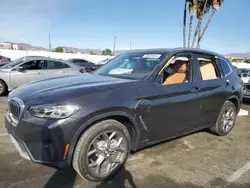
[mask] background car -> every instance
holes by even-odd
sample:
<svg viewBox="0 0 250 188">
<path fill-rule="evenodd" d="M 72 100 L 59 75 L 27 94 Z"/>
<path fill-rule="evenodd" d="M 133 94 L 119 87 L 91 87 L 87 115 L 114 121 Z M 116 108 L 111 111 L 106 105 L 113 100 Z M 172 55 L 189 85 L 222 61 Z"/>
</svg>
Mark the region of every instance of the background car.
<svg viewBox="0 0 250 188">
<path fill-rule="evenodd" d="M 241 77 L 244 82 L 244 83 L 248 83 L 250 79 L 250 69 L 239 69 Z"/>
<path fill-rule="evenodd" d="M 94 71 L 98 68 L 100 67 L 98 66 L 94 63 L 84 59 L 69 59 L 68 61 L 82 67 L 84 67 L 85 71 L 90 73 Z"/>
<path fill-rule="evenodd" d="M 4 56 L 0 55 L 0 67 L 5 65 L 9 63 L 10 61 L 11 63 L 11 59 Z"/>
<path fill-rule="evenodd" d="M 22 57 L 15 60 L 1 67 L 0 68 L 0 96 L 5 94 L 8 91 L 10 91 L 26 83 L 46 78 L 54 76 L 60 76 L 70 74 L 75 74 L 84 73 L 85 71 L 83 68 L 75 64 L 66 61 L 39 56 L 25 56 L 27 57 Z"/>
</svg>

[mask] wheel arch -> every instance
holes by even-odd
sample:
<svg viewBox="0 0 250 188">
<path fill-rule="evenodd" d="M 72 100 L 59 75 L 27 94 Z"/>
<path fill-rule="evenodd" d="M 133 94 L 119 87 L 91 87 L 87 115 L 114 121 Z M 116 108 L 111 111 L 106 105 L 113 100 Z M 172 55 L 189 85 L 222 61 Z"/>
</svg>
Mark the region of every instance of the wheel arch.
<svg viewBox="0 0 250 188">
<path fill-rule="evenodd" d="M 7 93 L 9 88 L 8 85 L 5 80 L 0 78 L 0 82 L 1 81 L 5 84 L 6 88 L 6 93 Z"/>
<path fill-rule="evenodd" d="M 229 101 L 231 101 L 235 106 L 238 113 L 240 109 L 240 102 L 239 98 L 235 95 L 231 96 L 228 100 Z"/>
<path fill-rule="evenodd" d="M 140 137 L 139 128 L 137 125 L 137 124 L 132 115 L 127 112 L 121 111 L 113 111 L 111 112 L 103 113 L 93 117 L 86 121 L 78 130 L 75 134 L 70 144 L 68 155 L 67 159 L 68 161 L 69 166 L 72 166 L 72 162 L 74 151 L 76 147 L 78 141 L 83 133 L 93 125 L 101 121 L 103 121 L 109 119 L 113 119 L 123 124 L 128 130 L 130 134 L 131 138 L 131 150 L 134 151 L 138 148 L 139 140 Z"/>
</svg>

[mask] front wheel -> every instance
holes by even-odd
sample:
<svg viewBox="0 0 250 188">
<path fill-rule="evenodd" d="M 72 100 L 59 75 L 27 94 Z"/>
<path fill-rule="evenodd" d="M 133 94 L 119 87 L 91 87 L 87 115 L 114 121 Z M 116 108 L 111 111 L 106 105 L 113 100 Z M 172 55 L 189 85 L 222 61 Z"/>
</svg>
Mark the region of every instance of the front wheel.
<svg viewBox="0 0 250 188">
<path fill-rule="evenodd" d="M 74 153 L 73 160 L 73 167 L 80 176 L 85 179 L 89 181 L 102 181 L 109 177 L 117 171 L 126 161 L 130 151 L 130 135 L 126 127 L 122 124 L 117 121 L 113 120 L 105 120 L 94 125 L 85 132 L 80 138 L 78 142 Z"/>
<path fill-rule="evenodd" d="M 227 101 L 223 106 L 218 117 L 216 124 L 212 129 L 211 127 L 211 131 L 216 134 L 220 136 L 224 136 L 231 132 L 235 124 L 237 113 L 236 107 L 235 106 L 231 101 Z"/>
<path fill-rule="evenodd" d="M 4 95 L 4 93 L 5 95 L 7 91 L 7 87 L 5 83 L 1 80 L 0 81 L 0 96 Z"/>
</svg>

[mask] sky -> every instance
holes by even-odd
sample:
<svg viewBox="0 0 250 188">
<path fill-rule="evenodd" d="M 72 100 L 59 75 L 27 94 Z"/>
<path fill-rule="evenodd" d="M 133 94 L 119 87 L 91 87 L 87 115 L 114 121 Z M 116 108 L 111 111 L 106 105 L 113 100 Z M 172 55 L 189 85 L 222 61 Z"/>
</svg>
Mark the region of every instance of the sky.
<svg viewBox="0 0 250 188">
<path fill-rule="evenodd" d="M 48 47 L 48 37 L 50 32 L 52 48 L 59 46 L 67 46 L 81 48 L 94 48 L 96 49 L 113 48 L 114 35 L 116 38 L 116 49 L 129 49 L 131 40 L 131 45 L 133 49 L 144 48 L 167 48 L 182 47 L 183 18 L 184 0 L 126 0 L 43 0 L 1 0 L 0 11 L 0 41 L 24 42 L 37 46 Z M 250 0 L 232 0 L 224 0 L 225 2 L 218 12 L 214 16 L 201 44 L 201 48 L 225 54 L 233 52 L 250 52 L 250 14 L 249 10 L 250 6 Z M 203 22 L 204 27 L 209 15 L 207 15 Z M 196 25 L 196 20 L 194 23 L 193 33 Z"/>
</svg>

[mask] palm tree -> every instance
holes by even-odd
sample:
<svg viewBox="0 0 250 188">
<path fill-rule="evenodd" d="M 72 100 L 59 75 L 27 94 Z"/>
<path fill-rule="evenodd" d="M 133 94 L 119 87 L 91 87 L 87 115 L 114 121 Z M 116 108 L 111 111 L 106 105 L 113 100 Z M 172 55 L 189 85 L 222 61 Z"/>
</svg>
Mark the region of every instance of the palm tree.
<svg viewBox="0 0 250 188">
<path fill-rule="evenodd" d="M 197 46 L 198 49 L 200 47 L 200 43 L 202 39 L 203 38 L 206 31 L 215 13 L 219 10 L 220 6 L 224 3 L 224 0 L 210 0 L 213 8 L 213 10 L 207 22 L 201 35 L 198 39 Z"/>
<path fill-rule="evenodd" d="M 210 5 L 208 1 L 209 0 L 199 0 L 198 3 L 197 15 L 198 21 L 194 35 L 192 43 L 192 48 L 194 48 L 194 46 L 196 39 L 197 36 L 200 31 L 199 30 L 201 29 L 202 23 L 204 16 L 207 12 L 209 12 Z"/>
<path fill-rule="evenodd" d="M 187 7 L 187 1 L 189 0 L 185 0 L 184 12 L 183 27 L 183 47 L 186 47 L 186 19 L 187 15 L 186 17 Z"/>
<path fill-rule="evenodd" d="M 198 1 L 196 0 L 189 0 L 189 12 L 190 16 L 189 27 L 188 44 L 188 47 L 190 47 L 191 36 L 192 30 L 193 16 L 196 14 L 198 6 Z"/>
</svg>

